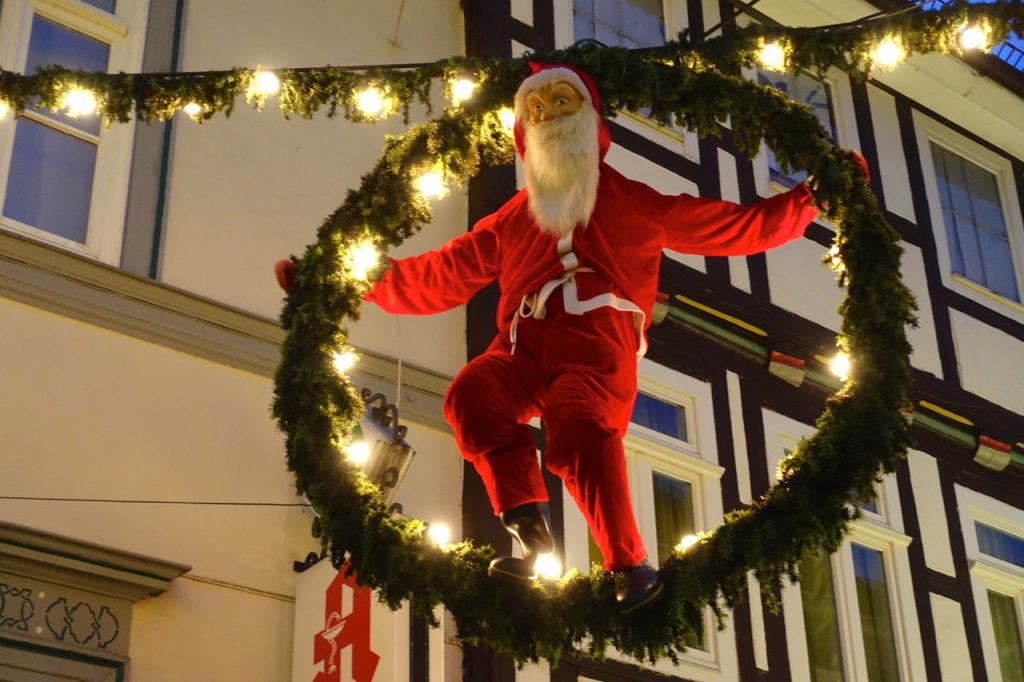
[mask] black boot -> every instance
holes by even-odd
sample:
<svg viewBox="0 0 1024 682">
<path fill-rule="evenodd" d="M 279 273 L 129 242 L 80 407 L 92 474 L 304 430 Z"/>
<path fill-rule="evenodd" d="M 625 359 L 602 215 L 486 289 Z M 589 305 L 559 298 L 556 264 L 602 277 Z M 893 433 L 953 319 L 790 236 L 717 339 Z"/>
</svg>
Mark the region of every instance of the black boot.
<svg viewBox="0 0 1024 682">
<path fill-rule="evenodd" d="M 511 536 L 520 542 L 523 552 L 523 558 L 499 557 L 492 561 L 488 570 L 489 575 L 506 575 L 525 580 L 533 578 L 535 574 L 534 564 L 539 553 L 553 552 L 555 545 L 546 521 L 539 504 L 534 502 L 518 506 L 502 513 L 499 518 Z"/>
<path fill-rule="evenodd" d="M 616 600 L 623 613 L 630 613 L 651 603 L 660 595 L 663 589 L 663 585 L 659 577 L 657 569 L 650 565 L 646 558 L 641 564 L 619 571 L 615 572 L 615 580 Z"/>
</svg>

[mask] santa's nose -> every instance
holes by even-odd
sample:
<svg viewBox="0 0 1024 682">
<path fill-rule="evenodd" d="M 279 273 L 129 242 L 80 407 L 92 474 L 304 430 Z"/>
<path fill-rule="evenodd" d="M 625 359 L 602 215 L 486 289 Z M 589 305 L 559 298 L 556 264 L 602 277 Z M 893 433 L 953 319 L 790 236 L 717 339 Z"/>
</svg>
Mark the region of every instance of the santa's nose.
<svg viewBox="0 0 1024 682">
<path fill-rule="evenodd" d="M 539 121 L 550 121 L 567 114 L 552 104 L 551 106 L 545 106 L 538 117 Z"/>
</svg>

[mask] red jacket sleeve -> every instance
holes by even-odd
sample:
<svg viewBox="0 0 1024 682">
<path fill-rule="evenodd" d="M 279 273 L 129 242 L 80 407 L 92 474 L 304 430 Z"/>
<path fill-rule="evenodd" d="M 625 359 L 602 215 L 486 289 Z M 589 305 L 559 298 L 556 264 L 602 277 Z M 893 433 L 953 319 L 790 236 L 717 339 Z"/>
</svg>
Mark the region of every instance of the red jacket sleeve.
<svg viewBox="0 0 1024 682">
<path fill-rule="evenodd" d="M 474 294 L 497 277 L 500 263 L 497 234 L 494 229 L 494 215 L 481 219 L 471 231 L 454 238 L 438 249 L 405 259 L 392 259 L 385 273 L 364 298 L 390 313 L 409 314 L 431 314 L 445 311 L 467 302 Z"/>
<path fill-rule="evenodd" d="M 671 197 L 662 196 L 661 217 L 665 230 L 667 248 L 684 253 L 711 256 L 738 256 L 759 253 L 800 237 L 818 213 L 810 202 L 810 191 L 803 183 L 788 191 L 747 206 L 726 201 L 682 195 Z"/>
</svg>

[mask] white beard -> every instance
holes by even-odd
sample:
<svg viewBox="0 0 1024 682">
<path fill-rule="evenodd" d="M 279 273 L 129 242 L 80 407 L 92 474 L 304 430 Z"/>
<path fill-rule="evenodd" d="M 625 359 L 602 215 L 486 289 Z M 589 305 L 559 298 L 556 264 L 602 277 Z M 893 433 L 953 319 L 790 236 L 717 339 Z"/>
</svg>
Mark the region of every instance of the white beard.
<svg viewBox="0 0 1024 682">
<path fill-rule="evenodd" d="M 537 124 L 525 124 L 525 176 L 530 212 L 541 230 L 563 238 L 579 224 L 586 226 L 596 203 L 599 177 L 598 114 L 585 104 L 576 114 Z"/>
</svg>

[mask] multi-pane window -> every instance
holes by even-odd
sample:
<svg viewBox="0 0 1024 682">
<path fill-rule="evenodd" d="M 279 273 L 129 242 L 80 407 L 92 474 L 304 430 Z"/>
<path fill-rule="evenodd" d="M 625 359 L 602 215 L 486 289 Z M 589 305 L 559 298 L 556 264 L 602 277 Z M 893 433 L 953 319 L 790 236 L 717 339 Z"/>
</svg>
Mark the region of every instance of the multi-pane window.
<svg viewBox="0 0 1024 682">
<path fill-rule="evenodd" d="M 1021 302 L 1013 261 L 1013 254 L 1002 204 L 997 176 L 989 171 L 942 146 L 932 142 L 931 148 L 952 272 L 1011 300 Z"/>
<path fill-rule="evenodd" d="M 1024 682 L 1024 637 L 1022 633 L 1022 615 L 1024 611 L 1024 590 L 1015 588 L 1015 583 L 1024 583 L 1024 578 L 1013 579 L 1014 568 L 1024 568 L 1024 539 L 983 523 L 974 523 L 979 552 L 983 555 L 996 559 L 999 564 L 1008 564 L 1005 575 L 987 585 L 986 592 L 999 668 L 1004 682 Z"/>
<path fill-rule="evenodd" d="M 28 111 L 15 125 L 13 150 L 3 209 L 4 216 L 81 244 L 86 240 L 100 130 L 100 120 L 94 113 L 73 117 L 44 110 L 39 112 Z M 111 46 L 41 16 L 33 16 L 25 73 L 32 74 L 41 66 L 55 64 L 91 71 L 107 71 Z"/>
<path fill-rule="evenodd" d="M 832 94 L 828 83 L 806 72 L 778 72 L 759 68 L 757 72 L 758 84 L 771 86 L 779 90 L 792 100 L 806 104 L 824 128 L 836 139 L 837 131 Z M 792 187 L 806 179 L 808 174 L 804 171 L 794 171 L 788 174 L 784 173 L 771 148 L 766 150 L 771 180 L 787 187 Z"/>
<path fill-rule="evenodd" d="M 855 614 L 862 644 L 863 665 L 869 682 L 888 682 L 900 679 L 896 637 L 885 557 L 882 550 L 851 542 L 849 548 L 855 592 Z M 800 563 L 800 592 L 811 682 L 846 682 L 849 664 L 845 657 L 852 653 L 843 650 L 841 634 L 842 623 L 837 606 L 836 595 L 843 587 L 828 557 L 812 556 Z"/>
<path fill-rule="evenodd" d="M 111 263 L 117 262 L 122 237 L 133 131 L 132 124 L 105 128 L 95 110 L 95 96 L 84 89 L 74 89 L 60 112 L 30 108 L 17 118 L 0 121 L 0 222 L 4 227 Z M 88 71 L 136 71 L 140 70 L 148 0 L 51 0 L 44 2 L 9 0 L 0 4 L 0 59 L 6 67 L 30 75 L 41 67 L 52 64 Z"/>
<path fill-rule="evenodd" d="M 659 45 L 665 42 L 665 24 L 662 4 L 662 0 L 574 0 L 573 5 L 574 40 L 593 39 L 606 45 L 636 48 Z"/>
</svg>

